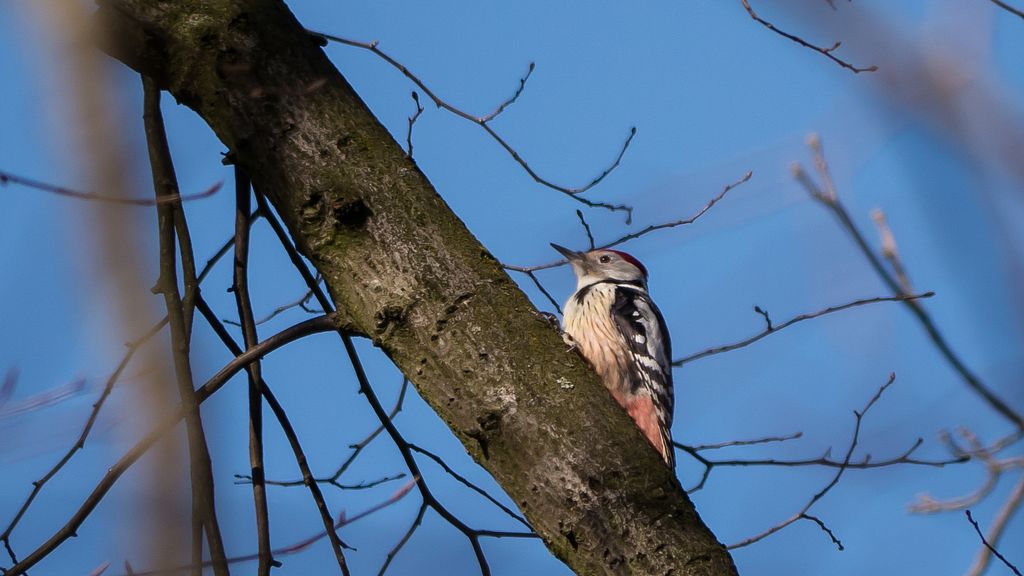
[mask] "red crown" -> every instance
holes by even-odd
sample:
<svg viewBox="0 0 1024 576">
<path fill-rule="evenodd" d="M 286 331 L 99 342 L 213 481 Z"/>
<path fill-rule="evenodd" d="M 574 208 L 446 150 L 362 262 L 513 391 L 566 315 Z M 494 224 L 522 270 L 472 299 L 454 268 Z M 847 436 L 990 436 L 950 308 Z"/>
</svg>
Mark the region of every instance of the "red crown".
<svg viewBox="0 0 1024 576">
<path fill-rule="evenodd" d="M 644 278 L 648 278 L 648 272 L 646 268 L 640 261 L 630 254 L 617 250 L 608 250 L 617 254 L 621 257 L 621 258 L 637 267 L 643 274 Z"/>
</svg>

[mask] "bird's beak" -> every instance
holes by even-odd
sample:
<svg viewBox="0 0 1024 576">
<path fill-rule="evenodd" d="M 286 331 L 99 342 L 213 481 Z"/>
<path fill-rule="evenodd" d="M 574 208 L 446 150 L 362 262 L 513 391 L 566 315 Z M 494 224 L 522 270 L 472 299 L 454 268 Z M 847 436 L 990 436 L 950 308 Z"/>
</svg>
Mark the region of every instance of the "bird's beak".
<svg viewBox="0 0 1024 576">
<path fill-rule="evenodd" d="M 553 243 L 549 244 L 556 250 L 564 256 L 571 263 L 576 263 L 580 262 L 583 258 L 583 254 Z"/>
</svg>

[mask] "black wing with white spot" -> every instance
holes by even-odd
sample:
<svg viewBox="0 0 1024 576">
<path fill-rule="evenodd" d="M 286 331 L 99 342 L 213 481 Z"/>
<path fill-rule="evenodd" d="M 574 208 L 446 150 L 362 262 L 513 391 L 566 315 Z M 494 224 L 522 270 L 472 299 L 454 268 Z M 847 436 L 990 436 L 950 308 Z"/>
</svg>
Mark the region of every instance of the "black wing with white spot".
<svg viewBox="0 0 1024 576">
<path fill-rule="evenodd" d="M 674 405 L 671 359 L 671 342 L 664 320 L 659 310 L 644 289 L 630 285 L 621 284 L 616 287 L 615 299 L 610 312 L 632 358 L 630 370 L 631 392 L 635 394 L 646 391 L 651 395 L 663 426 L 663 431 L 667 445 L 671 446 L 670 430 L 673 418 Z"/>
</svg>

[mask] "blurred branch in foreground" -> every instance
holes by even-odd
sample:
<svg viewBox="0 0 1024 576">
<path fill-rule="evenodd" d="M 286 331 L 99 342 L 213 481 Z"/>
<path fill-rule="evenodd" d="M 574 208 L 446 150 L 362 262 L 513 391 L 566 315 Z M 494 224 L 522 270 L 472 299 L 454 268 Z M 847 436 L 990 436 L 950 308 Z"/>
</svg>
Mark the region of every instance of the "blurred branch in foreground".
<svg viewBox="0 0 1024 576">
<path fill-rule="evenodd" d="M 894 272 L 889 270 L 871 246 L 839 197 L 824 154 L 820 139 L 816 134 L 808 137 L 808 144 L 814 155 L 814 164 L 821 183 L 814 181 L 800 164 L 793 164 L 792 171 L 794 176 L 812 198 L 832 213 L 840 226 L 852 239 L 877 275 L 895 296 L 906 296 L 902 284 Z M 1020 429 L 1024 429 L 1024 417 L 1005 402 L 971 370 L 954 350 L 940 331 L 931 316 L 917 299 L 903 299 L 904 304 L 921 325 L 942 356 L 959 375 L 966 385 L 976 393 L 998 413 Z M 901 272 L 906 273 L 901 266 Z"/>
</svg>

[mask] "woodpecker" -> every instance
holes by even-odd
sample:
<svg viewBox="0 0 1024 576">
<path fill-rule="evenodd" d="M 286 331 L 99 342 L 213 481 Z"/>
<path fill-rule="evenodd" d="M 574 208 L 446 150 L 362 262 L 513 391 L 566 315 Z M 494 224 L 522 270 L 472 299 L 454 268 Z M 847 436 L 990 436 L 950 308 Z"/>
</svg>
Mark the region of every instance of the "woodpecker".
<svg viewBox="0 0 1024 576">
<path fill-rule="evenodd" d="M 593 367 L 618 403 L 626 410 L 649 441 L 659 452 L 668 466 L 674 468 L 674 455 L 671 437 L 674 399 L 671 366 L 671 347 L 670 338 L 661 313 L 648 294 L 646 268 L 632 255 L 616 250 L 594 250 L 587 252 L 577 252 L 555 244 L 550 244 L 571 263 L 577 279 L 576 290 L 569 298 L 564 308 L 564 332 L 567 343 L 576 348 Z"/>
</svg>

